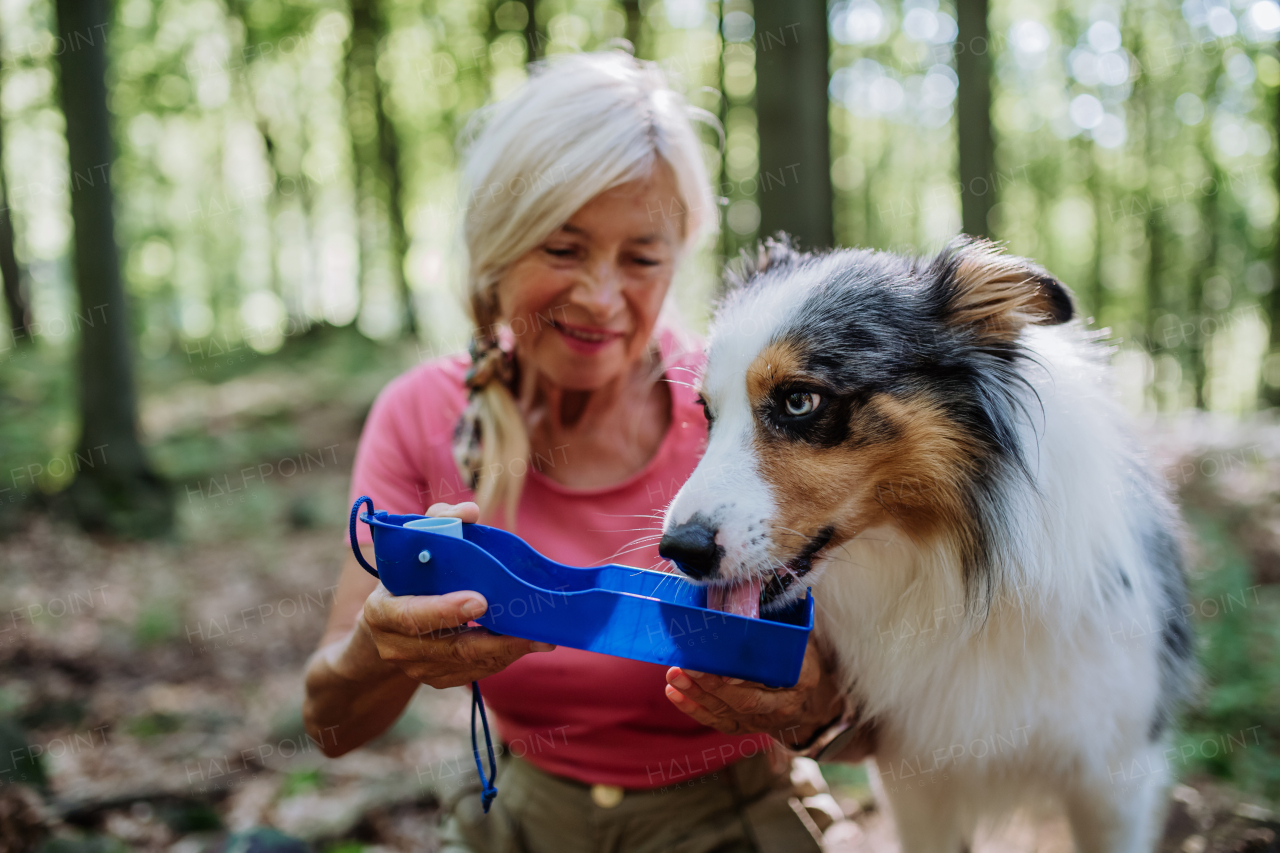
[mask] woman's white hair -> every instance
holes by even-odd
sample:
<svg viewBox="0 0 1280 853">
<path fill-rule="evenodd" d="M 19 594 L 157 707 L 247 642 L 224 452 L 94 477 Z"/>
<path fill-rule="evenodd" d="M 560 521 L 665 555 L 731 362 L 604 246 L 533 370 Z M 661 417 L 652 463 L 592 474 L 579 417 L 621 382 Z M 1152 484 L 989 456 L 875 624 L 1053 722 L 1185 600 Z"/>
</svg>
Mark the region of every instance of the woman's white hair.
<svg viewBox="0 0 1280 853">
<path fill-rule="evenodd" d="M 530 79 L 513 94 L 475 114 L 464 133 L 468 140 L 463 178 L 465 197 L 464 237 L 469 254 L 471 287 L 489 287 L 516 260 L 542 242 L 588 201 L 610 188 L 648 176 L 659 158 L 672 169 L 681 199 L 671 199 L 657 215 L 684 215 L 686 247 L 717 228 L 718 216 L 701 149 L 690 118 L 710 116 L 689 106 L 669 85 L 660 67 L 618 51 L 559 56 L 530 66 Z"/>
<path fill-rule="evenodd" d="M 588 201 L 613 187 L 647 177 L 660 161 L 671 168 L 679 197 L 667 200 L 653 216 L 680 216 L 683 229 L 682 256 L 701 239 L 718 229 L 718 213 L 693 119 L 716 121 L 707 113 L 692 107 L 670 87 L 660 67 L 618 51 L 557 56 L 530 66 L 530 80 L 504 99 L 477 112 L 464 131 L 463 206 L 462 232 L 468 255 L 467 294 L 481 353 L 495 349 L 499 324 L 496 286 L 515 261 L 542 243 Z M 509 474 L 513 462 L 528 460 L 528 437 L 511 392 L 502 381 L 489 381 L 475 388 L 455 442 L 455 457 L 472 483 L 483 515 L 502 509 L 513 526 L 521 478 Z M 485 376 L 501 376 L 503 371 L 484 369 Z"/>
</svg>

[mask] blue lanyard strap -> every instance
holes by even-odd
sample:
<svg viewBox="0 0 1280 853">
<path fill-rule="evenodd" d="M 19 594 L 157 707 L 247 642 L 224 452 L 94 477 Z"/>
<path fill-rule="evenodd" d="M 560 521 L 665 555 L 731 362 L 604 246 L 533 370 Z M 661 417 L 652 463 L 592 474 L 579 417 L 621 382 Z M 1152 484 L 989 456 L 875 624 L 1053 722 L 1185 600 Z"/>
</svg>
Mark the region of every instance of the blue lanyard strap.
<svg viewBox="0 0 1280 853">
<path fill-rule="evenodd" d="M 368 523 L 374 511 L 374 505 L 372 499 L 367 496 L 362 496 L 357 499 L 352 508 L 349 522 L 350 543 L 355 557 L 360 565 L 375 578 L 379 578 L 377 570 L 366 561 L 361 552 L 357 537 L 357 530 L 356 525 L 360 508 L 363 504 L 368 503 L 369 512 L 363 519 Z"/>
<path fill-rule="evenodd" d="M 487 814 L 498 792 L 493 782 L 496 777 L 496 760 L 490 731 L 478 681 L 472 681 L 473 696 L 471 726 L 471 734 L 473 753 L 482 787 L 482 800 L 483 810 Z M 359 511 L 363 504 L 368 504 L 369 515 L 363 517 L 367 524 L 374 510 L 373 501 L 367 496 L 361 496 L 352 507 L 349 524 L 350 540 L 353 552 L 360 565 L 375 578 L 379 577 L 376 569 L 366 561 L 360 551 L 356 531 L 356 522 L 360 518 Z M 486 778 L 479 751 L 476 730 L 476 712 L 478 708 L 484 733 L 489 762 L 489 774 Z"/>
<path fill-rule="evenodd" d="M 471 734 L 473 753 L 482 787 L 482 804 L 484 813 L 488 813 L 492 802 L 496 797 L 498 792 L 493 783 L 496 777 L 496 760 L 483 700 L 478 681 L 472 681 L 473 699 L 471 721 Z M 478 707 L 482 722 L 488 755 L 490 769 L 488 779 L 486 777 L 479 752 L 476 731 L 476 711 Z"/>
</svg>

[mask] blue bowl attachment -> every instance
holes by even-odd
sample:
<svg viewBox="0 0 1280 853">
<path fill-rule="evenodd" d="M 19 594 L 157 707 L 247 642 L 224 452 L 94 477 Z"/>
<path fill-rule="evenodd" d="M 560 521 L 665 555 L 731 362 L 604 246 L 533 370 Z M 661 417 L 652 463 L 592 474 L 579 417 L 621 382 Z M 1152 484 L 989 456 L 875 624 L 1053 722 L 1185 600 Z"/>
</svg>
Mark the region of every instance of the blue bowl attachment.
<svg viewBox="0 0 1280 853">
<path fill-rule="evenodd" d="M 496 633 L 663 665 L 676 666 L 776 686 L 792 686 L 797 682 L 814 616 L 812 592 L 785 611 L 755 619 L 708 609 L 706 589 L 681 576 L 614 564 L 584 568 L 568 566 L 546 558 L 515 534 L 480 524 L 461 524 L 461 539 L 412 524 L 425 516 L 389 514 L 382 510 L 358 516 L 373 529 L 376 569 L 365 561 L 356 544 L 355 524 L 360 506 L 373 501 L 363 496 L 352 509 L 351 539 L 358 561 L 394 595 L 438 595 L 464 590 L 480 592 L 488 602 L 488 610 L 475 622 Z"/>
</svg>

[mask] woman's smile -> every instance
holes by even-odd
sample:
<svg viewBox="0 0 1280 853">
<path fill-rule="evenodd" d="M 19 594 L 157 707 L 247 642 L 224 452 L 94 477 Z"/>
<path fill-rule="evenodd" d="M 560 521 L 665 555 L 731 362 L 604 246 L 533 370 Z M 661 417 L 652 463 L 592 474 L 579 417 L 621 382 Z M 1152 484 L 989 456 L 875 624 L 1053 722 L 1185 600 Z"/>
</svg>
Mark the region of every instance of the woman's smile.
<svg viewBox="0 0 1280 853">
<path fill-rule="evenodd" d="M 601 328 L 576 325 L 560 321 L 552 320 L 551 324 L 560 334 L 562 339 L 567 347 L 575 352 L 585 355 L 594 355 L 599 353 L 611 344 L 624 338 L 625 333 Z"/>
<path fill-rule="evenodd" d="M 539 388 L 591 392 L 604 390 L 606 386 L 646 376 L 649 347 L 683 247 L 684 216 L 656 218 L 650 213 L 680 194 L 672 167 L 658 160 L 647 175 L 610 188 L 590 200 L 536 246 L 519 258 L 496 286 L 498 317 L 524 334 L 515 334 L 515 354 L 526 376 L 535 377 Z"/>
</svg>

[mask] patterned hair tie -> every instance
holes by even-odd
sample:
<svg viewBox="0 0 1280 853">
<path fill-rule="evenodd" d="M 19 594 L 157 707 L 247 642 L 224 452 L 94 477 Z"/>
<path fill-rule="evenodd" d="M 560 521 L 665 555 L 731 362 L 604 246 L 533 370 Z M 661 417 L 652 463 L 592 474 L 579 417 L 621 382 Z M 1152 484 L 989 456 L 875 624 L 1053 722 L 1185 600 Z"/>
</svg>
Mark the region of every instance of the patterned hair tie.
<svg viewBox="0 0 1280 853">
<path fill-rule="evenodd" d="M 452 448 L 454 460 L 464 480 L 473 491 L 477 487 L 482 460 L 480 411 L 480 392 L 494 380 L 510 387 L 514 374 L 514 360 L 511 354 L 503 350 L 496 339 L 487 337 L 482 340 L 474 337 L 469 346 L 471 365 L 466 374 L 464 382 L 469 391 L 468 402 L 455 428 Z"/>
<path fill-rule="evenodd" d="M 481 341 L 474 337 L 468 347 L 472 362 L 465 377 L 465 385 L 473 391 L 483 390 L 490 382 L 497 380 L 509 386 L 514 372 L 512 355 L 503 350 L 495 338 L 487 338 Z"/>
</svg>

